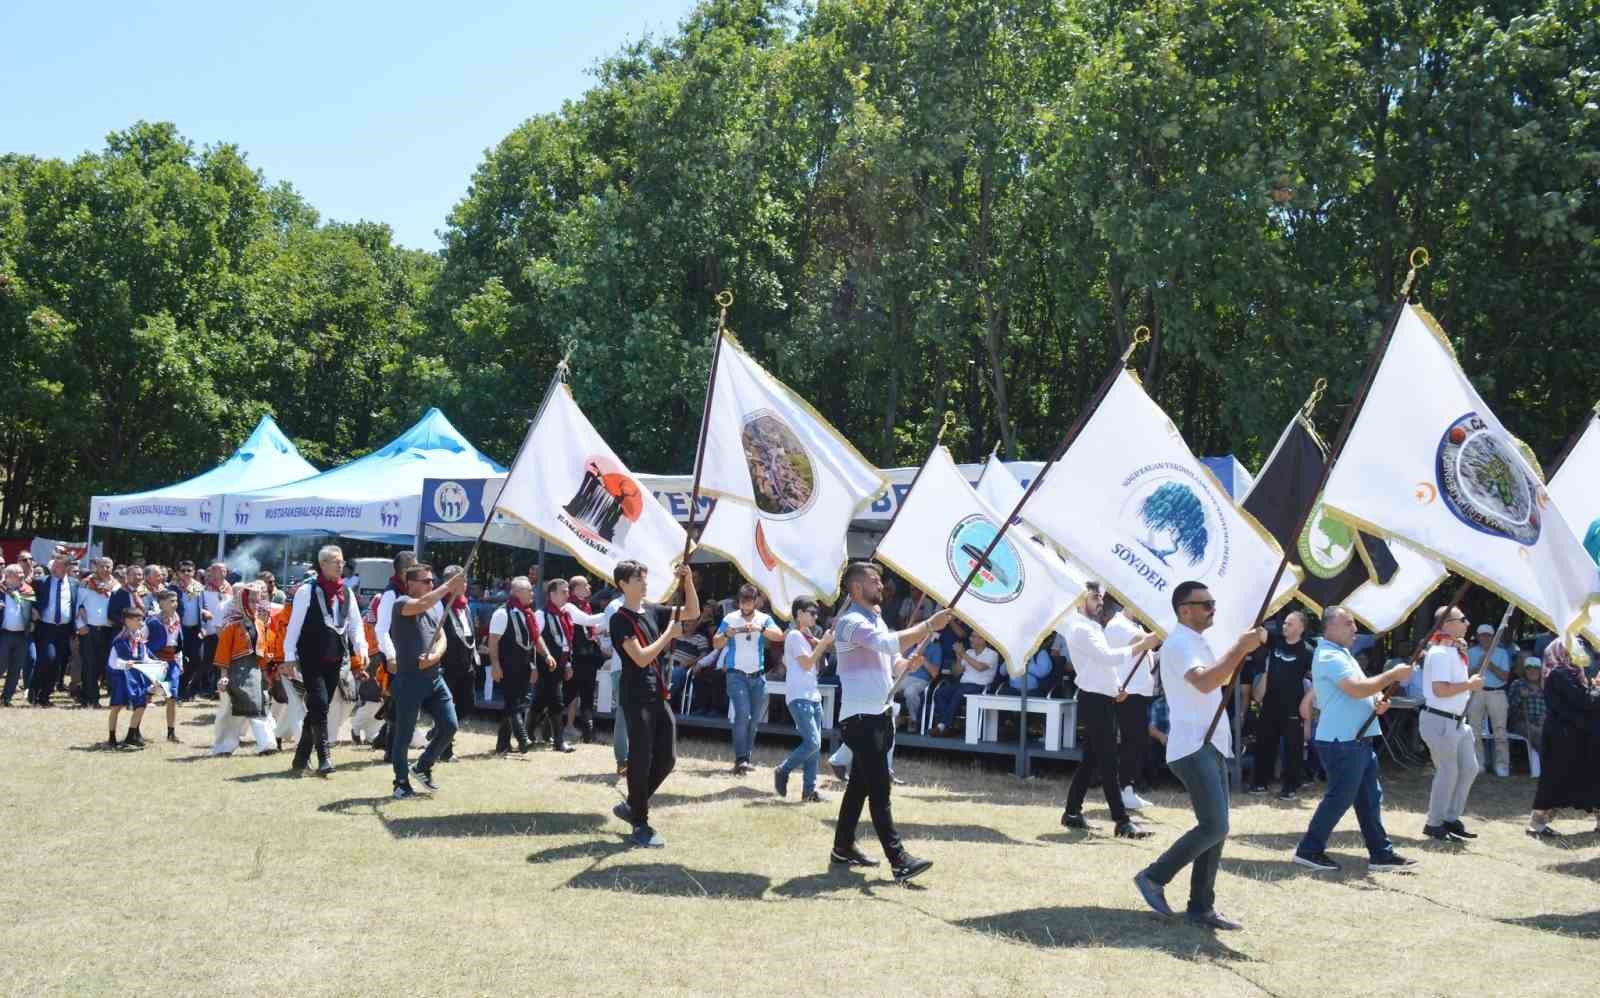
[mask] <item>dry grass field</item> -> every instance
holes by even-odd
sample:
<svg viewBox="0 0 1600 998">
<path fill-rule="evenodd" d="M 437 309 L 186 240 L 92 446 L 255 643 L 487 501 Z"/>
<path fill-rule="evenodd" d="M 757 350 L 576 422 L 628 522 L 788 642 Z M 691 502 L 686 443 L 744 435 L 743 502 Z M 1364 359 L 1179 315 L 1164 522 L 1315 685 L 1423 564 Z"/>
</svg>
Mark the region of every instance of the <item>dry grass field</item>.
<svg viewBox="0 0 1600 998">
<path fill-rule="evenodd" d="M 287 756 L 208 759 L 211 704 L 180 711 L 181 747 L 158 742 L 139 753 L 102 752 L 104 712 L 0 710 L 1 919 L 8 928 L 0 987 L 5 994 L 300 995 L 428 994 L 631 995 L 1482 995 L 1592 994 L 1600 975 L 1600 838 L 1582 815 L 1559 823 L 1575 835 L 1548 846 L 1521 833 L 1532 786 L 1525 777 L 1479 782 L 1468 820 L 1484 836 L 1467 849 L 1437 847 L 1419 834 L 1426 776 L 1389 773 L 1387 824 L 1400 850 L 1422 861 L 1414 873 L 1369 875 L 1351 816 L 1329 850 L 1347 866 L 1342 875 L 1312 875 L 1287 861 L 1315 802 L 1240 801 L 1219 882 L 1219 908 L 1246 923 L 1245 931 L 1218 935 L 1161 920 L 1143 908 L 1129 878 L 1192 821 L 1180 791 L 1163 786 L 1147 821 L 1157 836 L 1139 844 L 1113 838 L 1103 803 L 1087 812 L 1097 831 L 1086 838 L 1058 826 L 1064 767 L 1023 783 L 1006 774 L 905 753 L 894 804 L 903 832 L 936 866 L 913 886 L 895 886 L 885 870 L 835 874 L 826 862 L 839 788 L 825 778 L 823 806 L 774 799 L 769 775 L 782 747 L 763 743 L 751 778 L 733 779 L 723 742 L 685 738 L 679 768 L 663 788 L 653 823 L 669 843 L 664 850 L 629 851 L 609 807 L 618 799 L 609 745 L 499 760 L 481 723 L 462 734 L 460 761 L 439 768 L 440 793 L 410 802 L 389 800 L 389 772 L 367 748 L 341 746 L 332 780 L 285 778 Z M 1181 906 L 1188 882 L 1180 878 L 1168 893 Z M 156 710 L 144 733 L 163 733 Z M 864 826 L 863 849 L 878 853 Z"/>
</svg>

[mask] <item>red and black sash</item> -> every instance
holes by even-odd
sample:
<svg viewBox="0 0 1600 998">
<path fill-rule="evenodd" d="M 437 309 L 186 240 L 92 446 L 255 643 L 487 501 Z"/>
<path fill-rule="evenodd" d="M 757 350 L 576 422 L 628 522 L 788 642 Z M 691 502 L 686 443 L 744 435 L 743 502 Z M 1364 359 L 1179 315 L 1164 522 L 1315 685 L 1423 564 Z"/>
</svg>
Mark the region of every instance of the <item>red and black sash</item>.
<svg viewBox="0 0 1600 998">
<path fill-rule="evenodd" d="M 639 614 L 623 606 L 618 608 L 617 614 L 624 615 L 633 629 L 641 650 L 647 647 L 650 642 L 647 631 Z M 659 653 L 645 668 L 651 669 L 656 677 L 660 697 L 664 701 L 670 701 L 670 687 L 661 670 Z M 620 656 L 631 659 L 624 649 L 618 649 Z M 626 664 L 631 666 L 636 664 L 629 660 Z"/>
</svg>

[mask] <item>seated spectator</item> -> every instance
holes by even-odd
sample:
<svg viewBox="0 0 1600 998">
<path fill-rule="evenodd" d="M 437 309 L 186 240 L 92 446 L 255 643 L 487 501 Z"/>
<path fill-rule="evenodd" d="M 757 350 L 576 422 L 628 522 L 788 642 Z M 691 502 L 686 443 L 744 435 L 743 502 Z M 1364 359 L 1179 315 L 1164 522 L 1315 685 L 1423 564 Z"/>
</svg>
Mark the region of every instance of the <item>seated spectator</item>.
<svg viewBox="0 0 1600 998">
<path fill-rule="evenodd" d="M 935 694 L 935 723 L 931 733 L 936 736 L 946 735 L 954 724 L 957 712 L 966 696 L 984 693 L 997 676 L 1000 665 L 999 653 L 988 646 L 982 635 L 974 631 L 971 635 L 972 648 L 968 649 L 959 645 L 955 646 L 955 661 L 952 673 L 960 682 L 943 684 Z"/>
<path fill-rule="evenodd" d="M 1536 752 L 1542 743 L 1546 709 L 1543 687 L 1543 665 L 1541 659 L 1534 657 L 1526 657 L 1517 678 L 1510 684 L 1508 695 L 1509 729 L 1525 737 L 1530 750 Z"/>
<path fill-rule="evenodd" d="M 942 645 L 932 641 L 925 647 L 921 665 L 907 673 L 900 684 L 905 706 L 901 718 L 906 724 L 907 729 L 915 733 L 920 733 L 922 713 L 927 690 L 941 676 L 943 655 Z"/>
<path fill-rule="evenodd" d="M 682 694 L 688 675 L 711 650 L 710 621 L 702 621 L 693 631 L 679 636 L 672 644 L 669 661 L 670 665 L 670 686 L 671 696 L 681 714 L 687 711 L 687 705 L 682 702 Z"/>
<path fill-rule="evenodd" d="M 1041 646 L 1032 657 L 1023 676 L 1009 676 L 1007 685 L 1010 692 L 1018 693 L 1022 692 L 1024 679 L 1026 683 L 1026 692 L 1032 697 L 1050 689 L 1056 666 L 1047 646 Z"/>
</svg>

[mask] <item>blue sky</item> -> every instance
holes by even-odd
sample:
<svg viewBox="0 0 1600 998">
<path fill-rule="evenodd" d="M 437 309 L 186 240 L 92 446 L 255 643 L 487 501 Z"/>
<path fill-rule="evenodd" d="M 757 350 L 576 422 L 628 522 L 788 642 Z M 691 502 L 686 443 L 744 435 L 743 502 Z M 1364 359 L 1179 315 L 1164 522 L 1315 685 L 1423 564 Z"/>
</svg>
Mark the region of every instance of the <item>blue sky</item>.
<svg viewBox="0 0 1600 998">
<path fill-rule="evenodd" d="M 587 3 L 423 4 L 293 0 L 241 3 L 0 0 L 0 151 L 68 158 L 102 148 L 105 135 L 141 119 L 173 121 L 197 145 L 228 141 L 238 144 L 271 182 L 288 179 L 327 220 L 387 222 L 403 245 L 433 249 L 449 209 L 462 196 L 483 153 L 528 116 L 554 110 L 592 85 L 591 66 L 628 40 L 670 32 L 693 5 L 692 0 L 591 0 Z"/>
</svg>

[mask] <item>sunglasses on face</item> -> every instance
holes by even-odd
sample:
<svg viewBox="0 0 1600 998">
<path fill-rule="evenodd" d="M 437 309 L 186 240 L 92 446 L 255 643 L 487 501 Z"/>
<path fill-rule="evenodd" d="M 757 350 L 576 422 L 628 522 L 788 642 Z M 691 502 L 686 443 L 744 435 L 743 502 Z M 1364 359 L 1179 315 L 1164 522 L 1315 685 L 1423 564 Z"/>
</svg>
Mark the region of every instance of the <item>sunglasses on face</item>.
<svg viewBox="0 0 1600 998">
<path fill-rule="evenodd" d="M 1214 610 L 1216 605 L 1216 600 L 1203 600 L 1187 601 L 1180 603 L 1180 606 L 1196 606 L 1201 607 L 1207 610 Z"/>
</svg>

